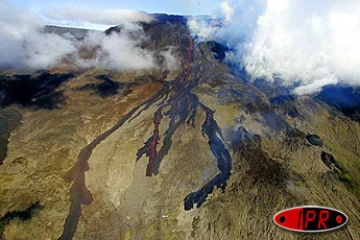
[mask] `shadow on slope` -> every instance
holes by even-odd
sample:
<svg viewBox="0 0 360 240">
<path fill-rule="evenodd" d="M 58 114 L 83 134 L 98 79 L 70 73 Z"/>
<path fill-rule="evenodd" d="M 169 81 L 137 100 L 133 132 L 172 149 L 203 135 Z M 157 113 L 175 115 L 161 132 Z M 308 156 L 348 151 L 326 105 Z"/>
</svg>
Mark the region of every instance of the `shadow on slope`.
<svg viewBox="0 0 360 240">
<path fill-rule="evenodd" d="M 57 91 L 57 89 L 61 84 L 75 76 L 72 74 L 51 74 L 47 71 L 43 71 L 38 74 L 22 74 L 10 76 L 0 76 L 0 106 L 3 108 L 7 107 L 13 104 L 17 104 L 24 107 L 32 107 L 36 109 L 48 109 L 50 110 L 58 108 L 58 105 L 64 102 L 65 98 L 62 91 Z"/>
</svg>

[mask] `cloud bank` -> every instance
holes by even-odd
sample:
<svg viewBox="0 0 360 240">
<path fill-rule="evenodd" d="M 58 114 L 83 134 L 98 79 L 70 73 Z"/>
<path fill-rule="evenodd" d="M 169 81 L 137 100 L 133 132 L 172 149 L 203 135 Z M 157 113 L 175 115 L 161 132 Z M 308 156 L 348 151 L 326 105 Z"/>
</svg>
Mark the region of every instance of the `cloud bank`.
<svg viewBox="0 0 360 240">
<path fill-rule="evenodd" d="M 141 48 L 142 43 L 149 41 L 143 30 L 139 25 L 130 23 L 122 25 L 121 34 L 116 33 L 106 36 L 101 32 L 90 32 L 85 38 L 76 48 L 81 50 L 72 55 L 79 67 L 86 68 L 116 69 L 117 70 L 146 69 L 161 67 L 171 70 L 177 69 L 179 63 L 172 49 L 156 52 Z M 159 64 L 159 58 L 163 59 L 164 64 Z M 91 57 L 83 57 L 90 53 Z"/>
<path fill-rule="evenodd" d="M 307 0 L 244 0 L 242 1 L 224 1 L 220 6 L 221 11 L 217 16 L 223 18 L 223 27 L 214 27 L 201 21 L 193 19 L 188 22 L 190 27 L 201 39 L 211 39 L 225 43 L 235 49 L 235 53 L 227 55 L 227 59 L 237 63 L 246 69 L 253 79 L 264 78 L 271 82 L 279 80 L 285 85 L 293 88 L 293 92 L 297 94 L 309 94 L 319 91 L 323 86 L 336 83 L 354 85 L 360 85 L 360 60 L 359 56 L 360 50 L 360 2 L 356 0 L 319 0 L 315 1 Z"/>
<path fill-rule="evenodd" d="M 5 68 L 10 67 L 20 68 L 22 67 L 33 68 L 46 67 L 55 64 L 62 56 L 75 50 L 74 46 L 67 40 L 52 34 L 41 35 L 39 31 L 43 23 L 42 19 L 31 13 L 24 10 L 2 2 L 2 6 L 0 9 L 0 43 L 0 66 Z"/>
<path fill-rule="evenodd" d="M 141 47 L 143 43 L 148 41 L 143 29 L 131 21 L 150 21 L 151 19 L 147 14 L 139 12 L 127 10 L 100 10 L 97 12 L 82 9 L 76 16 L 77 9 L 66 10 L 65 12 L 57 12 L 59 19 L 66 18 L 70 21 L 77 20 L 86 21 L 91 19 L 92 23 L 97 24 L 111 24 L 116 25 L 121 23 L 121 34 L 113 33 L 107 36 L 103 32 L 97 31 L 90 31 L 83 40 L 77 40 L 69 34 L 62 35 L 62 36 L 52 33 L 44 32 L 45 20 L 32 12 L 22 8 L 0 1 L 2 5 L 0 9 L 0 68 L 5 69 L 9 68 L 24 69 L 46 69 L 57 66 L 65 67 L 98 68 L 104 69 L 127 70 L 158 68 L 166 68 L 172 70 L 178 66 L 178 61 L 171 49 L 161 52 L 151 51 Z M 163 58 L 163 64 L 159 64 L 159 58 Z"/>
<path fill-rule="evenodd" d="M 47 8 L 42 11 L 42 14 L 46 17 L 50 19 L 63 21 L 82 22 L 86 22 L 95 24 L 112 25 L 117 25 L 121 23 L 128 22 L 137 22 L 141 21 L 143 22 L 147 22 L 151 21 L 152 17 L 146 13 L 138 11 L 131 10 L 125 9 L 95 9 L 83 7 L 75 6 L 70 7 L 54 8 Z"/>
</svg>

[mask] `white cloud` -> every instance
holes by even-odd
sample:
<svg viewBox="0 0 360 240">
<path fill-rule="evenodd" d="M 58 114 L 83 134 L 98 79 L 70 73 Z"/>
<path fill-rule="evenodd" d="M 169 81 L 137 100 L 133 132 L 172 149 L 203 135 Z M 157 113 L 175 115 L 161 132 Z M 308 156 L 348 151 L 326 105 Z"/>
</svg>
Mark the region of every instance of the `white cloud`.
<svg viewBox="0 0 360 240">
<path fill-rule="evenodd" d="M 94 58 L 86 59 L 82 59 L 77 54 L 76 61 L 79 65 L 79 66 L 88 68 L 92 67 L 106 69 L 128 70 L 131 69 L 147 69 L 156 67 L 154 56 L 154 53 L 145 49 L 138 47 L 145 38 L 145 35 L 138 25 L 129 24 L 121 30 L 121 34 L 114 33 L 109 36 L 104 35 L 102 32 L 91 32 L 84 40 L 81 44 L 89 49 L 95 49 L 96 53 Z"/>
<path fill-rule="evenodd" d="M 226 1 L 222 3 L 224 22 L 224 26 L 220 29 L 210 29 L 207 25 L 202 29 L 202 25 L 191 24 L 196 26 L 196 33 L 206 32 L 212 39 L 228 44 L 238 51 L 231 56 L 231 60 L 239 62 L 253 78 L 264 78 L 270 81 L 280 78 L 285 85 L 290 86 L 301 84 L 293 91 L 298 94 L 307 94 L 319 91 L 324 85 L 339 83 L 355 85 L 360 85 L 360 59 L 358 55 L 360 51 L 360 2 L 355 0 L 346 0 L 342 1 L 332 0 L 319 0 L 315 1 L 307 0 L 257 0 L 251 1 L 246 0 L 234 2 Z"/>
<path fill-rule="evenodd" d="M 231 21 L 233 13 L 234 13 L 234 10 L 230 5 L 228 1 L 223 1 L 225 2 L 220 3 L 220 8 L 225 18 L 226 23 L 227 22 Z"/>
<path fill-rule="evenodd" d="M 207 23 L 206 21 L 196 18 L 190 18 L 187 23 L 190 30 L 193 33 L 201 40 L 209 40 L 213 38 L 214 38 L 214 34 L 219 30 L 218 28 L 211 25 L 211 23 Z"/>
<path fill-rule="evenodd" d="M 172 71 L 178 69 L 180 65 L 180 61 L 178 56 L 176 55 L 175 51 L 175 47 L 170 47 L 168 50 L 160 52 L 160 54 L 164 59 L 165 65 L 164 67 L 169 70 Z"/>
<path fill-rule="evenodd" d="M 120 34 L 114 33 L 107 36 L 102 32 L 89 32 L 83 41 L 78 41 L 74 38 L 47 33 L 42 32 L 45 21 L 30 11 L 8 4 L 4 2 L 0 11 L 0 23 L 2 27 L 0 29 L 0 68 L 6 68 L 47 69 L 55 66 L 112 69 L 121 70 L 159 68 L 169 68 L 171 71 L 179 65 L 177 58 L 171 49 L 163 52 L 157 52 L 141 48 L 142 43 L 148 40 L 142 27 L 130 21 L 149 20 L 149 17 L 145 14 L 133 11 L 99 11 L 98 15 L 92 12 L 80 11 L 79 16 L 75 16 L 76 10 L 71 10 L 68 16 L 74 20 L 79 19 L 86 20 L 92 13 L 94 17 L 94 22 L 108 24 L 117 22 L 121 19 L 124 20 Z M 165 63 L 160 66 L 157 60 L 157 56 L 161 56 L 165 59 Z M 123 13 L 120 17 L 115 15 Z M 63 15 L 59 12 L 59 16 Z"/>
<path fill-rule="evenodd" d="M 86 22 L 95 24 L 112 25 L 117 25 L 126 22 L 137 22 L 142 21 L 147 22 L 151 21 L 152 17 L 146 13 L 138 11 L 123 9 L 96 9 L 84 7 L 74 6 L 67 7 L 61 7 L 49 8 L 43 9 L 42 13 L 47 18 L 61 21 L 80 22 Z"/>
<path fill-rule="evenodd" d="M 62 59 L 65 55 L 70 53 L 76 50 L 72 42 L 54 34 L 48 34 L 32 33 L 34 34 L 27 35 L 23 41 L 22 48 L 25 58 L 23 58 L 25 66 L 29 67 L 33 69 L 39 69 L 52 67 L 57 65 Z"/>
<path fill-rule="evenodd" d="M 51 34 L 41 34 L 39 30 L 43 26 L 44 22 L 34 14 L 21 8 L 2 2 L 2 6 L 0 9 L 0 43 L 0 66 L 4 67 L 27 68 L 46 68 L 56 63 L 62 56 L 75 50 L 74 46 L 68 41 L 58 36 Z"/>
<path fill-rule="evenodd" d="M 306 94 L 319 91 L 323 86 L 339 82 L 360 85 L 360 72 L 358 68 L 360 61 L 358 54 L 360 50 L 360 33 L 359 16 L 360 5 L 354 1 L 346 8 L 341 9 L 337 1 L 321 0 L 314 4 L 309 1 L 296 1 L 282 0 L 275 4 L 269 4 L 265 13 L 261 16 L 262 22 L 258 24 L 257 29 L 252 40 L 247 47 L 248 52 L 244 59 L 244 63 L 250 73 L 257 77 L 266 77 L 270 80 L 276 75 L 283 79 L 284 83 L 290 85 L 299 81 L 301 85 L 293 90 L 298 94 Z"/>
</svg>

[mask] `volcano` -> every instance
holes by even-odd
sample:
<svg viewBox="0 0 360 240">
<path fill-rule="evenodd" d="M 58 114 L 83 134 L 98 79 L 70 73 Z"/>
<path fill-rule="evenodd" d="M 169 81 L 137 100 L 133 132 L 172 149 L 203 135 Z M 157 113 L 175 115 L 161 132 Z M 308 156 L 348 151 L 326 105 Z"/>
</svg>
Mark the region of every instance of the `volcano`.
<svg viewBox="0 0 360 240">
<path fill-rule="evenodd" d="M 37 71 L 6 70 L 0 73 L 0 239 L 266 239 L 360 239 L 360 91 L 355 88 L 336 86 L 328 87 L 318 94 L 303 96 L 292 95 L 290 89 L 258 79 L 250 82 L 250 76 L 226 62 L 226 55 L 232 49 L 213 41 L 200 41 L 190 31 L 185 17 L 156 14 L 151 22 L 137 22 L 148 38 L 141 45 L 142 49 L 162 51 L 172 49 L 180 60 L 178 69 L 159 68 L 128 71 L 89 68 L 79 69 L 60 67 Z M 347 214 L 349 221 L 345 227 L 332 232 L 306 235 L 283 230 L 273 223 L 273 216 L 283 209 L 301 205 L 318 205 L 336 208 Z M 88 31 L 48 26 L 44 30 L 62 34 L 69 32 L 81 42 Z M 115 26 L 103 32 L 108 37 L 124 34 L 121 26 Z M 157 55 L 160 65 L 165 60 Z"/>
</svg>

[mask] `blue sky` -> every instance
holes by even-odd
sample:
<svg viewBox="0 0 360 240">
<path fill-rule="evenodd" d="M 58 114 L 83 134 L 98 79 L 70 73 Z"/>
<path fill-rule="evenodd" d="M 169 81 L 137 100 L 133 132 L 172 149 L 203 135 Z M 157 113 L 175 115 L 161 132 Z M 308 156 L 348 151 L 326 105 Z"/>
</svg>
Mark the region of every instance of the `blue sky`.
<svg viewBox="0 0 360 240">
<path fill-rule="evenodd" d="M 110 0 L 106 1 L 96 0 L 0 0 L 0 4 L 7 3 L 16 8 L 22 9 L 30 14 L 36 15 L 43 19 L 45 24 L 76 27 L 103 30 L 127 20 L 144 20 L 144 13 L 139 14 L 138 11 L 149 13 L 161 13 L 185 15 L 211 15 L 219 12 L 219 5 L 223 0 L 136 0 Z M 133 11 L 123 11 L 124 9 Z"/>
<path fill-rule="evenodd" d="M 221 0 L 168 0 L 170 1 L 162 0 L 111 0 L 107 1 L 95 0 L 71 0 L 73 1 L 65 0 L 10 0 L 7 2 L 11 3 L 24 6 L 36 11 L 39 11 L 44 8 L 53 7 L 58 7 L 81 6 L 91 8 L 101 9 L 116 8 L 126 9 L 139 10 L 151 13 L 166 13 L 188 15 L 193 15 L 210 14 L 216 11 Z"/>
</svg>

